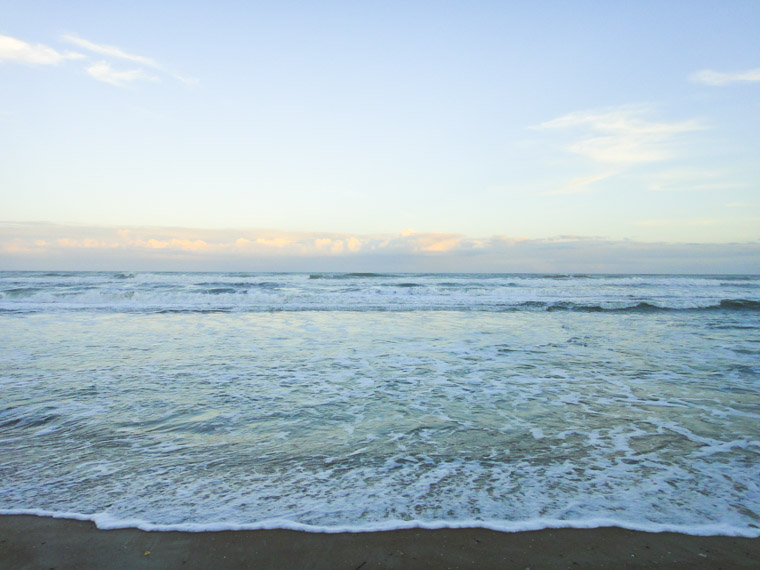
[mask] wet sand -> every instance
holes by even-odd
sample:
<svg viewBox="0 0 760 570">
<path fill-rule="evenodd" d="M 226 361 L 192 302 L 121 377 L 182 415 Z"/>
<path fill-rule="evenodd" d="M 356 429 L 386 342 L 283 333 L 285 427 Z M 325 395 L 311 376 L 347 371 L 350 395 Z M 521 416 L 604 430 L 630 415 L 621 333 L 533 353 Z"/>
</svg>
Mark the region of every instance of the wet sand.
<svg viewBox="0 0 760 570">
<path fill-rule="evenodd" d="M 416 529 L 384 532 L 324 534 L 282 530 L 202 532 L 146 532 L 134 529 L 100 530 L 88 522 L 20 515 L 0 517 L 0 569 L 180 568 L 184 569 L 227 568 L 286 569 L 291 568 L 365 570 L 376 568 L 511 568 L 535 570 L 545 568 L 760 568 L 760 538 L 701 537 L 671 533 L 646 533 L 613 528 L 589 529 L 562 529 L 509 533 L 480 529 L 426 530 Z"/>
</svg>

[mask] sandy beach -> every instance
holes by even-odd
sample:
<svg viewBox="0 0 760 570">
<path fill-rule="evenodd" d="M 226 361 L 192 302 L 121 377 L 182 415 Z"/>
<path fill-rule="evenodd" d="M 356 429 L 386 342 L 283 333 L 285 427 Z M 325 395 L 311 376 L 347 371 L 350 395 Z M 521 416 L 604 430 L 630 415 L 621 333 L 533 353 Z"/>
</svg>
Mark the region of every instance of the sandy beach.
<svg viewBox="0 0 760 570">
<path fill-rule="evenodd" d="M 610 528 L 582 530 L 560 529 L 513 533 L 505 533 L 481 529 L 435 530 L 416 529 L 384 532 L 324 534 L 281 530 L 202 532 L 146 532 L 135 529 L 100 530 L 89 522 L 21 515 L 0 517 L 0 567 L 4 569 L 173 568 L 294 568 L 364 570 L 372 568 L 536 568 L 756 568 L 760 559 L 760 538 L 702 537 L 672 533 L 649 533 Z"/>
</svg>

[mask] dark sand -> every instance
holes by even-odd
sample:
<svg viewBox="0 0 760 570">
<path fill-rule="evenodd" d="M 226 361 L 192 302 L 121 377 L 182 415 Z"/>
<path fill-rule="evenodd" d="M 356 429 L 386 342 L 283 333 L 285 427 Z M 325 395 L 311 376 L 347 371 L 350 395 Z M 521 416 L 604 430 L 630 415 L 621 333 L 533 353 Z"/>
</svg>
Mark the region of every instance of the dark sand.
<svg viewBox="0 0 760 570">
<path fill-rule="evenodd" d="M 134 529 L 99 530 L 90 522 L 21 516 L 0 516 L 0 569 L 170 568 L 192 569 L 231 568 L 282 569 L 297 568 L 363 570 L 374 568 L 510 568 L 535 570 L 545 568 L 724 568 L 760 568 L 760 538 L 700 537 L 670 533 L 647 533 L 611 528 L 585 530 L 567 529 L 506 533 L 477 529 L 437 530 L 409 530 L 367 533 L 320 534 L 281 530 L 189 533 L 181 532 L 145 532 Z"/>
</svg>

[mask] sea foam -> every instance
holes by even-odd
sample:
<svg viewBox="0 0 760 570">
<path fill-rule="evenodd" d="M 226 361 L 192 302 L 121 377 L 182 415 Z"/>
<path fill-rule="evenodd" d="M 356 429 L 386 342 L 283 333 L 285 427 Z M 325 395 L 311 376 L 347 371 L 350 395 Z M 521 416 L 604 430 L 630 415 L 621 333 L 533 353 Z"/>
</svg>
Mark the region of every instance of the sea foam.
<svg viewBox="0 0 760 570">
<path fill-rule="evenodd" d="M 757 536 L 760 525 L 760 326 L 756 309 L 760 278 L 713 276 L 534 276 L 309 274 L 71 274 L 0 273 L 0 388 L 4 396 L 0 411 L 0 507 L 6 512 L 89 519 L 103 528 L 134 527 L 155 530 L 286 528 L 324 532 L 471 526 L 515 531 L 539 528 L 616 526 L 638 530 Z"/>
</svg>

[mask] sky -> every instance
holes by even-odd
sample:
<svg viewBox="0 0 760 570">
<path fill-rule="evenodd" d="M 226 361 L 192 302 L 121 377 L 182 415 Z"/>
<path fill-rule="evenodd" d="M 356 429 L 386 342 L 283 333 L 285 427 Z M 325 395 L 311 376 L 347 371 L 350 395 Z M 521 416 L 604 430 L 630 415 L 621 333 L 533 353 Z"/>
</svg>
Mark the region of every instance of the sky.
<svg viewBox="0 0 760 570">
<path fill-rule="evenodd" d="M 760 273 L 760 1 L 741 1 L 331 2 L 77 2 L 0 0 L 0 269 L 56 269 L 498 271 Z"/>
</svg>

